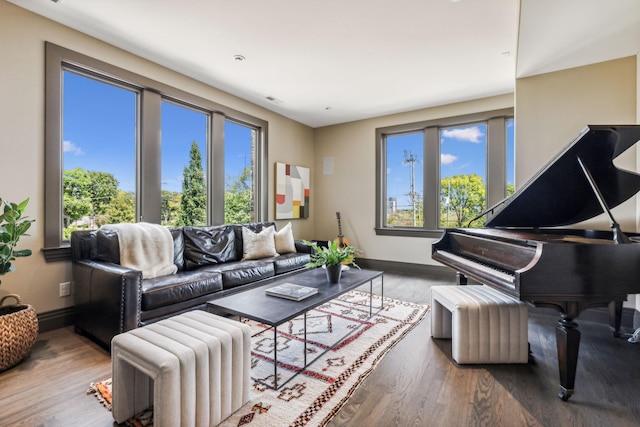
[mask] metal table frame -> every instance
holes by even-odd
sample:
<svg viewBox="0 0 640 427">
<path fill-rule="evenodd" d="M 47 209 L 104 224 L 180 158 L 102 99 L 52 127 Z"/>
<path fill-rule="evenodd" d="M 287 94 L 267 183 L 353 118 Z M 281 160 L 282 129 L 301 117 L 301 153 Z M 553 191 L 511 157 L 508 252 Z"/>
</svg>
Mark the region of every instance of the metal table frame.
<svg viewBox="0 0 640 427">
<path fill-rule="evenodd" d="M 273 329 L 274 343 L 274 380 L 272 385 L 253 377 L 254 380 L 267 387 L 278 390 L 290 381 L 343 340 L 361 327 L 376 314 L 383 309 L 384 285 L 383 271 L 361 270 L 353 269 L 343 272 L 341 280 L 338 284 L 329 284 L 326 278 L 326 272 L 322 269 L 304 270 L 298 274 L 276 279 L 258 287 L 207 302 L 209 309 L 225 312 L 243 318 L 247 318 L 268 325 Z M 307 313 L 323 304 L 363 285 L 369 282 L 369 318 L 362 321 L 360 325 L 339 339 L 311 361 L 307 361 Z M 289 378 L 282 383 L 278 385 L 277 328 L 284 323 L 300 316 L 303 315 L 304 327 L 303 341 L 304 345 L 303 366 Z M 266 295 L 264 290 L 283 283 L 291 283 L 318 288 L 318 293 L 301 301 L 294 301 Z M 380 278 L 380 290 L 381 302 L 379 307 L 373 307 L 373 285 L 376 278 Z M 266 329 L 255 335 L 263 334 L 270 329 Z M 356 304 L 362 306 L 367 304 Z"/>
</svg>

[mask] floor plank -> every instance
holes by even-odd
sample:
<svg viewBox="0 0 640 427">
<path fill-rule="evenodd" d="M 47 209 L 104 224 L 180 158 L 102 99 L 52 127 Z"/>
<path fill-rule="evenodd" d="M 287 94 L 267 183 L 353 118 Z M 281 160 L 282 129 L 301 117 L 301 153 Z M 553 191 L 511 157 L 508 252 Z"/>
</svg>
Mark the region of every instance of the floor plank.
<svg viewBox="0 0 640 427">
<path fill-rule="evenodd" d="M 433 340 L 430 336 L 430 315 L 426 318 L 387 354 L 335 418 L 329 423 L 329 427 L 350 426 L 457 426 L 477 425 L 506 426 L 640 426 L 640 345 L 629 344 L 626 340 L 613 338 L 607 326 L 578 320 L 582 334 L 575 395 L 566 403 L 558 399 L 558 375 L 555 345 L 555 326 L 557 318 L 543 314 L 531 313 L 529 323 L 529 339 L 532 353 L 529 364 L 515 365 L 457 365 L 451 358 L 451 343 L 447 340 Z M 100 406 L 94 397 L 85 393 L 90 383 L 110 376 L 110 358 L 106 351 L 68 327 L 40 334 L 30 356 L 24 363 L 0 374 L 0 426 L 114 426 L 110 412 Z M 429 303 L 431 286 L 450 283 L 436 278 L 387 273 L 384 279 L 384 296 L 415 302 Z"/>
</svg>

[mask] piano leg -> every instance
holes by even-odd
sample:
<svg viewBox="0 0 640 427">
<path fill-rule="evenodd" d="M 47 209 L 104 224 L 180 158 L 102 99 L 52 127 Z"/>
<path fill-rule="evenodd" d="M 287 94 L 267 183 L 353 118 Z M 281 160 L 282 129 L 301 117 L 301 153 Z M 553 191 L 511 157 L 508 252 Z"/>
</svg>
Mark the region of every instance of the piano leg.
<svg viewBox="0 0 640 427">
<path fill-rule="evenodd" d="M 558 397 L 566 402 L 574 392 L 574 388 L 577 366 L 580 338 L 580 332 L 578 329 L 578 324 L 573 320 L 577 315 L 577 305 L 574 310 L 569 310 L 565 313 L 562 313 L 556 329 L 556 334 L 557 348 L 561 390 Z M 567 308 L 570 308 L 573 304 L 569 303 Z"/>
<path fill-rule="evenodd" d="M 621 301 L 611 301 L 608 306 L 610 321 L 610 325 L 613 331 L 614 337 L 620 337 L 621 335 L 620 331 L 621 327 L 622 314 L 623 302 Z"/>
</svg>

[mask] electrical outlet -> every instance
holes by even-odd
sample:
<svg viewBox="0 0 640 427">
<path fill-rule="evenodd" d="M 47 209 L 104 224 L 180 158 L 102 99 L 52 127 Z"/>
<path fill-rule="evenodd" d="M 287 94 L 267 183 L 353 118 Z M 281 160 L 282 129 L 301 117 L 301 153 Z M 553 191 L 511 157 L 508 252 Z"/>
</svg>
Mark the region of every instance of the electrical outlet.
<svg viewBox="0 0 640 427">
<path fill-rule="evenodd" d="M 64 282 L 59 284 L 59 296 L 62 297 L 69 296 L 71 293 L 71 282 Z"/>
</svg>

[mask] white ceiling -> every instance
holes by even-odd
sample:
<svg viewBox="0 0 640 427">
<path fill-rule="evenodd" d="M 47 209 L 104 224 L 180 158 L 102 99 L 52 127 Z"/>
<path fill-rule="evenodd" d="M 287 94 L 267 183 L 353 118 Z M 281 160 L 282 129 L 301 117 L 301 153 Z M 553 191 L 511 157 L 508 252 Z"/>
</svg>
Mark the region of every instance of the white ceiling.
<svg viewBox="0 0 640 427">
<path fill-rule="evenodd" d="M 399 112 L 513 92 L 516 77 L 523 77 L 638 54 L 640 50 L 640 0 L 421 0 L 51 0 L 6 0 L 27 9 L 312 127 L 318 127 Z M 234 55 L 244 55 L 245 61 L 234 60 Z"/>
</svg>

